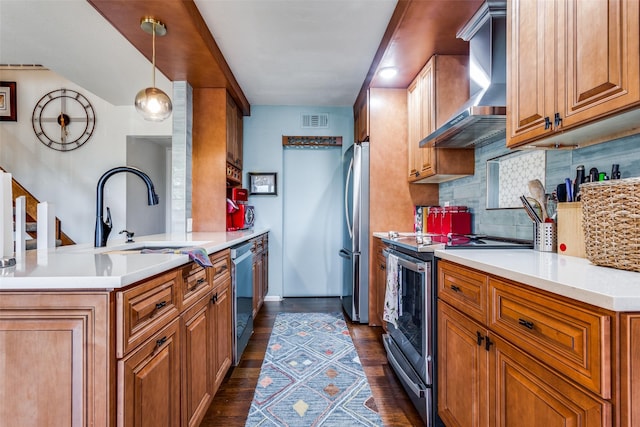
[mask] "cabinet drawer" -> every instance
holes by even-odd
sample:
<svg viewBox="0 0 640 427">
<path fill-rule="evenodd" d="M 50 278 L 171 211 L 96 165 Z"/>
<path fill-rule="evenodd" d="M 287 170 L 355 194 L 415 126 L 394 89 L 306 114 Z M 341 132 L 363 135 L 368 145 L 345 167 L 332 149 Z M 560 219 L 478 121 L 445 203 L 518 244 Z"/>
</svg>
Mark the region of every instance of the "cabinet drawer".
<svg viewBox="0 0 640 427">
<path fill-rule="evenodd" d="M 181 268 L 181 287 L 182 309 L 187 309 L 194 303 L 212 289 L 212 285 L 205 268 L 194 262 L 193 262 Z"/>
<path fill-rule="evenodd" d="M 575 381 L 607 399 L 611 397 L 610 325 L 610 316 L 594 311 L 588 307 L 551 298 L 534 291 L 530 291 L 492 278 L 490 284 L 491 305 L 490 328 L 527 352 Z"/>
<path fill-rule="evenodd" d="M 213 267 L 208 269 L 211 271 L 211 281 L 215 287 L 219 282 L 223 281 L 228 277 L 230 277 L 231 264 L 230 257 L 230 249 L 225 249 L 227 250 L 220 251 L 210 255 L 210 259 Z"/>
<path fill-rule="evenodd" d="M 438 264 L 438 297 L 472 318 L 483 324 L 487 324 L 488 311 L 488 307 L 487 303 L 488 299 L 488 275 L 454 264 L 442 260 Z"/>
<path fill-rule="evenodd" d="M 116 293 L 116 356 L 120 358 L 155 333 L 178 315 L 179 309 L 177 300 L 178 284 L 178 278 L 176 270 L 137 285 L 127 290 Z"/>
</svg>

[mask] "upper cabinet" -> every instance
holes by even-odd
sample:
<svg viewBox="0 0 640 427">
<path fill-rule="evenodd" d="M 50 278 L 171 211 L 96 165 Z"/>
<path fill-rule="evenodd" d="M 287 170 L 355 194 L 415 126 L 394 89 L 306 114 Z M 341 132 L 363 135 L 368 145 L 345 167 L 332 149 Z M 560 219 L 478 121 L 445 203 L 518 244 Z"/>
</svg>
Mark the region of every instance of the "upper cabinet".
<svg viewBox="0 0 640 427">
<path fill-rule="evenodd" d="M 447 121 L 469 97 L 468 57 L 460 55 L 434 55 L 427 63 L 407 89 L 408 122 L 408 181 L 418 183 L 436 183 L 474 174 L 474 148 L 456 149 L 425 147 L 419 148 L 419 142 Z"/>
<path fill-rule="evenodd" d="M 356 141 L 361 142 L 369 139 L 369 91 L 367 90 L 356 102 L 354 109 L 354 133 Z"/>
<path fill-rule="evenodd" d="M 508 94 L 507 147 L 515 147 L 535 142 L 541 146 L 583 145 L 602 141 L 634 132 L 630 117 L 623 119 L 618 114 L 640 105 L 639 14 L 638 2 L 623 0 L 591 1 L 574 0 L 558 1 L 540 0 L 532 1 L 511 0 L 508 4 Z M 569 133 L 564 132 L 570 129 L 577 129 Z M 595 125 L 595 121 L 607 118 Z"/>
<path fill-rule="evenodd" d="M 243 128 L 242 113 L 237 107 L 234 101 L 228 93 L 227 96 L 226 120 L 227 140 L 227 179 L 236 183 L 241 183 L 242 177 L 243 137 Z"/>
</svg>

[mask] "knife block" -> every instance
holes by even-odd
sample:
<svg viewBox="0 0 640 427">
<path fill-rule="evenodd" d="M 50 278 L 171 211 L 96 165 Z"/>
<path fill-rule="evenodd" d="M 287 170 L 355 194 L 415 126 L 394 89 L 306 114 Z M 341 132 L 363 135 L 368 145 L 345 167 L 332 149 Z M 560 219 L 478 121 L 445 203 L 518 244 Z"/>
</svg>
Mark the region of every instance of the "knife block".
<svg viewBox="0 0 640 427">
<path fill-rule="evenodd" d="M 557 253 L 560 254 L 586 258 L 584 237 L 584 233 L 582 225 L 582 202 L 566 202 L 557 204 Z"/>
</svg>

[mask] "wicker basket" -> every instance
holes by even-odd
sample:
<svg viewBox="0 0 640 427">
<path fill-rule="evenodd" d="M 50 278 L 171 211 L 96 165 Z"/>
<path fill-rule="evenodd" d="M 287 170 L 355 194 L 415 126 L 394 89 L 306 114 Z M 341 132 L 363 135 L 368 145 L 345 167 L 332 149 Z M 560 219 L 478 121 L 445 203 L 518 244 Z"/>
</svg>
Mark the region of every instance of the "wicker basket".
<svg viewBox="0 0 640 427">
<path fill-rule="evenodd" d="M 586 256 L 593 264 L 631 271 L 640 271 L 640 178 L 628 178 L 630 179 L 615 180 L 581 184 L 580 189 L 583 213 L 583 225 Z"/>
</svg>

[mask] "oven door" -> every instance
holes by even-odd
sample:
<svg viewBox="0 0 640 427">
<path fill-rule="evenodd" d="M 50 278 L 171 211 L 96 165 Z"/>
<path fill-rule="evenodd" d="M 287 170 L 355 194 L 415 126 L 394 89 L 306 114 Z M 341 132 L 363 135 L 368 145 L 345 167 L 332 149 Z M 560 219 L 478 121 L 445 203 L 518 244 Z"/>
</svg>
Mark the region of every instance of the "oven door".
<svg viewBox="0 0 640 427">
<path fill-rule="evenodd" d="M 433 373 L 433 337 L 431 336 L 433 312 L 431 273 L 432 263 L 423 261 L 395 251 L 391 251 L 398 259 L 398 282 L 399 286 L 398 297 L 398 318 L 397 327 L 388 322 L 387 325 L 389 334 L 404 357 L 424 384 L 429 387 L 432 383 Z"/>
</svg>

